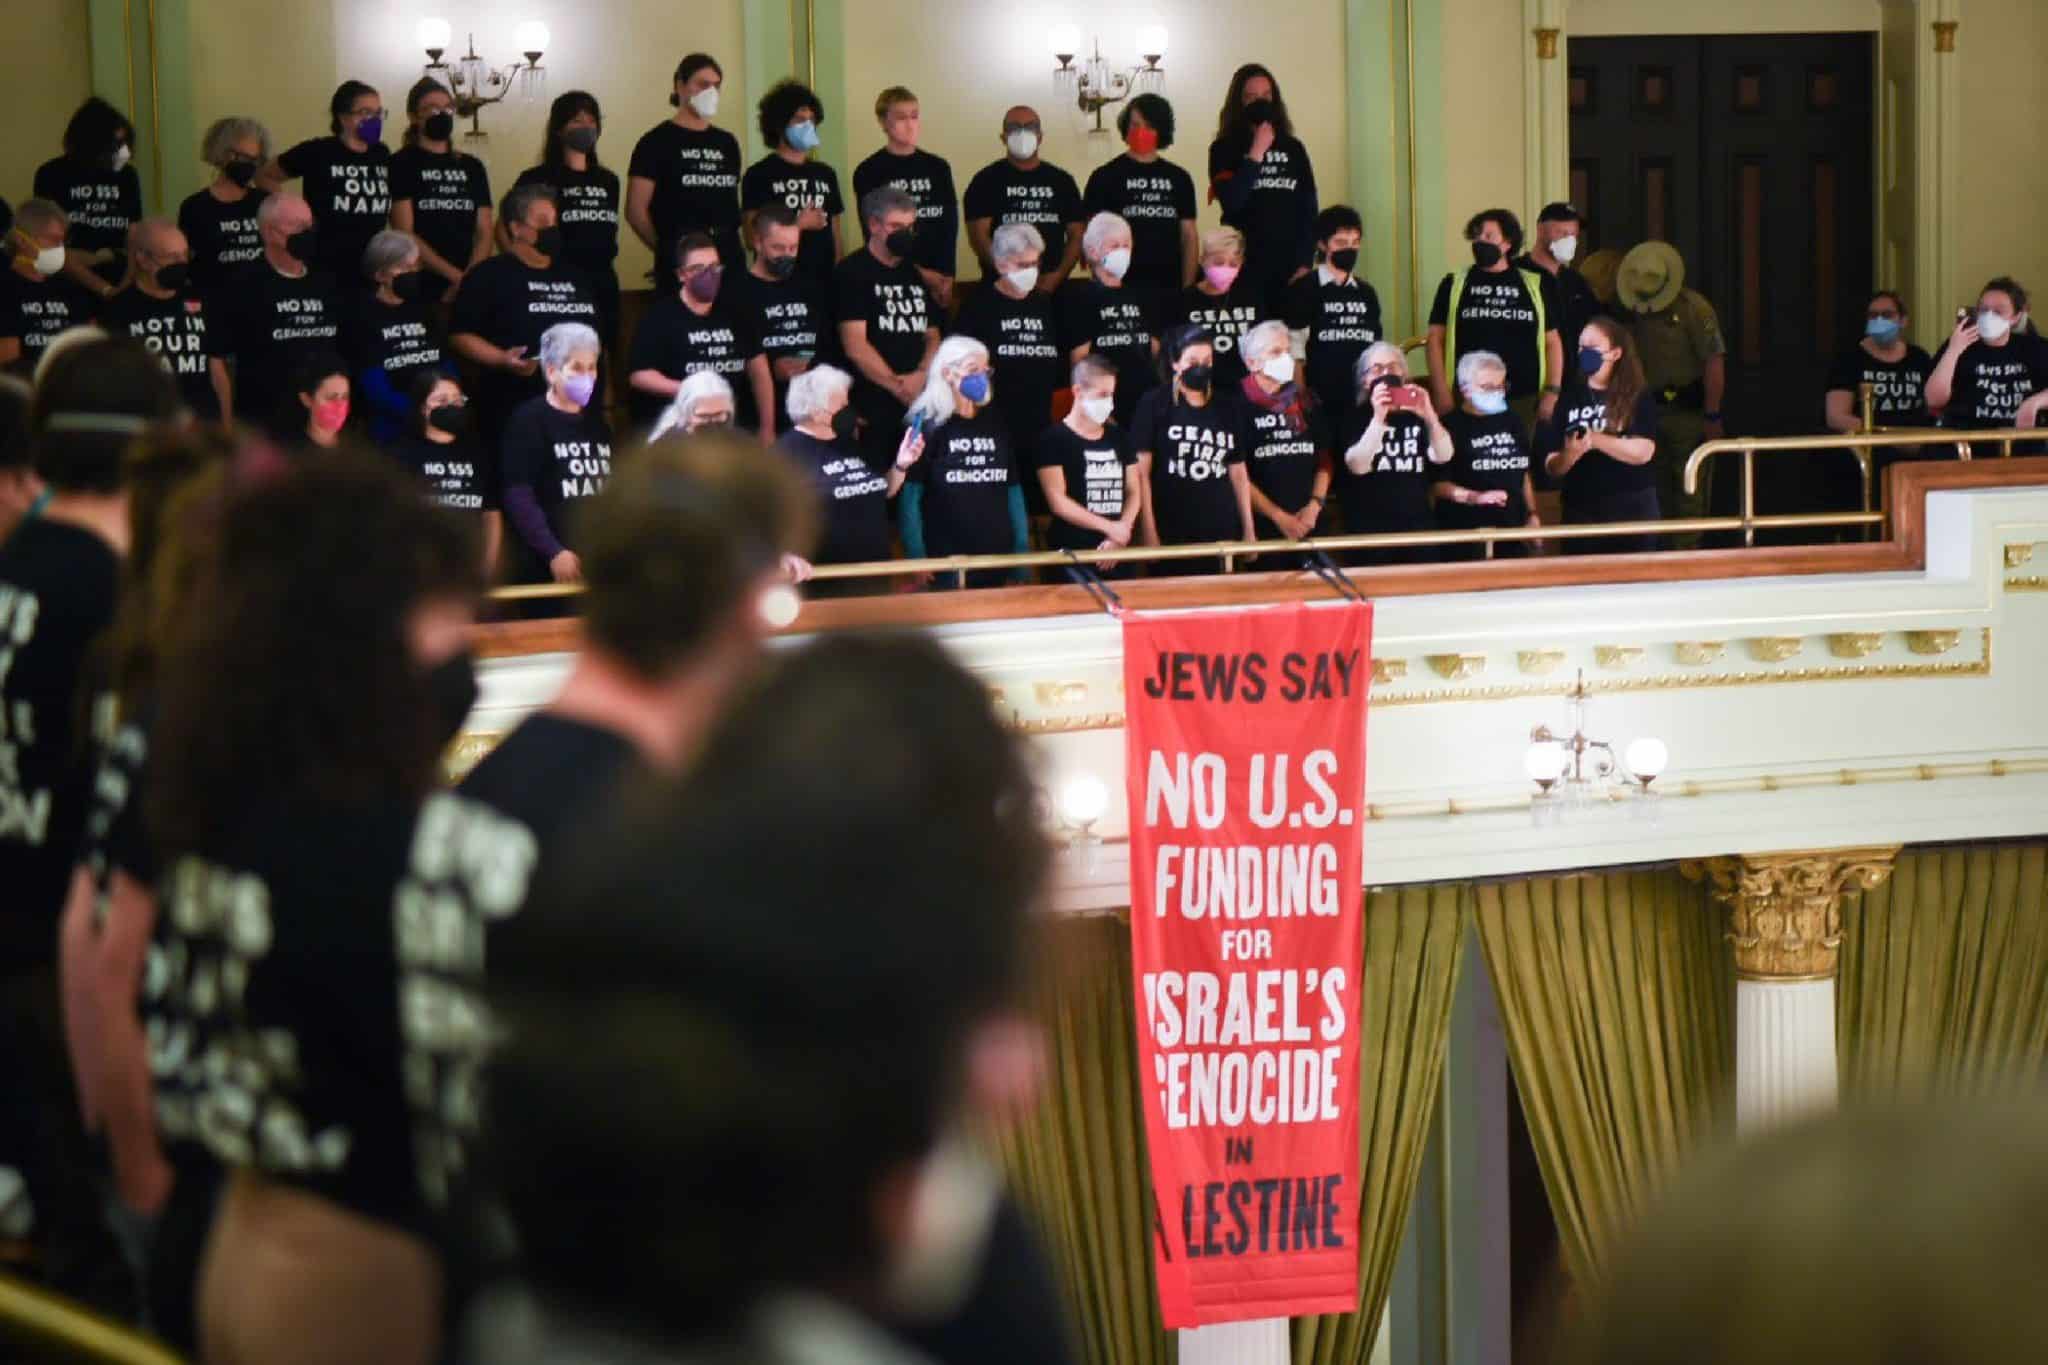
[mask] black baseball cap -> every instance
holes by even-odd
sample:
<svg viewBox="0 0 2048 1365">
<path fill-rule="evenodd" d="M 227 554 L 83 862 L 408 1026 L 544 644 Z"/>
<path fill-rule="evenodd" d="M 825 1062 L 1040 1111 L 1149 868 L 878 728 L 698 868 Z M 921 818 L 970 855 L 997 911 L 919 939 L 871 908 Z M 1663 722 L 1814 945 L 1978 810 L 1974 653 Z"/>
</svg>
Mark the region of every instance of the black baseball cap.
<svg viewBox="0 0 2048 1365">
<path fill-rule="evenodd" d="M 1539 224 L 1554 222 L 1581 222 L 1581 215 L 1574 205 L 1566 201 L 1555 201 L 1546 205 L 1540 212 L 1536 220 Z"/>
</svg>

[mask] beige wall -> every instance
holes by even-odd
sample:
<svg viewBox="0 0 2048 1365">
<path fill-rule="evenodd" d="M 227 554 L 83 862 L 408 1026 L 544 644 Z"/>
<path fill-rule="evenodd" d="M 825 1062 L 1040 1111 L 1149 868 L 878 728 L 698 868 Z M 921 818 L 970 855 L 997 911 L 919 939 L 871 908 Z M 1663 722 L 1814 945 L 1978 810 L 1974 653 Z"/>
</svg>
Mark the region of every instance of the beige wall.
<svg viewBox="0 0 2048 1365">
<path fill-rule="evenodd" d="M 1525 110 L 1531 103 L 1524 90 L 1523 45 L 1530 41 L 1522 25 L 1520 0 L 1442 0 L 1443 70 L 1459 74 L 1439 87 L 1445 184 L 1442 240 L 1431 245 L 1442 253 L 1433 268 L 1425 251 L 1424 309 L 1443 271 L 1471 260 L 1461 229 L 1472 213 L 1502 206 L 1514 210 L 1528 227 L 1541 204 L 1525 204 Z"/>
<path fill-rule="evenodd" d="M 2017 277 L 2035 295 L 2034 316 L 2048 321 L 2048 236 L 2041 225 L 2048 204 L 2048 69 L 2048 0 L 1970 0 L 1964 10 L 1954 55 L 1934 60 L 1958 62 L 1969 74 L 1960 83 L 1961 127 L 1954 279 L 1965 297 L 1938 301 L 1944 314 L 1971 298 L 1985 280 L 2004 273 Z"/>
<path fill-rule="evenodd" d="M 1805 33 L 1876 30 L 1879 26 L 1878 0 L 1713 0 L 1709 3 L 1686 3 L 1681 0 L 1567 0 L 1567 30 L 1582 36 L 1614 36 L 1731 33 Z"/>
<path fill-rule="evenodd" d="M 9 4 L 4 25 L 0 25 L 0 90 L 5 90 L 9 121 L 7 136 L 0 139 L 0 197 L 15 205 L 30 195 L 35 168 L 60 152 L 62 130 L 79 104 L 91 93 L 89 33 L 85 0 L 68 3 L 30 3 Z"/>
<path fill-rule="evenodd" d="M 960 190 L 977 170 L 1001 155 L 1000 122 L 1004 109 L 1019 102 L 1037 107 L 1046 131 L 1045 157 L 1071 172 L 1084 188 L 1090 171 L 1122 153 L 1113 125 L 1116 107 L 1104 111 L 1105 136 L 1089 135 L 1071 101 L 1055 106 L 1047 32 L 1063 21 L 1099 38 L 1106 58 L 1135 64 L 1135 27 L 1157 21 L 1169 29 L 1166 96 L 1175 108 L 1179 141 L 1166 155 L 1196 178 L 1198 200 L 1206 200 L 1206 154 L 1230 75 L 1239 63 L 1256 56 L 1274 69 L 1315 168 L 1323 203 L 1338 202 L 1348 194 L 1344 90 L 1343 6 L 1340 0 L 1293 0 L 1259 7 L 1254 23 L 1247 9 L 1235 6 L 1064 0 L 1045 6 L 1013 6 L 958 0 L 848 0 L 844 55 L 849 161 L 855 165 L 884 141 L 872 117 L 872 96 L 890 84 L 907 84 L 921 96 L 924 146 L 951 162 Z M 1202 202 L 1200 220 L 1205 228 L 1219 221 L 1215 206 Z M 963 245 L 960 270 L 967 277 L 978 273 Z"/>
</svg>

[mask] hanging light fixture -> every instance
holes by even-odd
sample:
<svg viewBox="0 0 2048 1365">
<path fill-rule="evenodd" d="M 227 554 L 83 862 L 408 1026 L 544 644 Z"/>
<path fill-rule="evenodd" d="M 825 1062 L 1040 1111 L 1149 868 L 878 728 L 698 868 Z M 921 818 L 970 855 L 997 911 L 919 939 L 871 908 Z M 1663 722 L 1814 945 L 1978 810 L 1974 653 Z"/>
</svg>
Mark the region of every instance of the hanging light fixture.
<svg viewBox="0 0 2048 1365">
<path fill-rule="evenodd" d="M 1611 743 L 1588 735 L 1585 725 L 1590 696 L 1581 670 L 1567 698 L 1566 732 L 1560 734 L 1544 724 L 1534 727 L 1523 761 L 1524 771 L 1538 789 L 1538 816 L 1545 814 L 1543 808 L 1566 804 L 1578 806 L 1617 799 L 1632 788 L 1639 797 L 1652 796 L 1651 785 L 1668 766 L 1669 750 L 1662 740 L 1647 735 L 1631 741 L 1618 757 Z"/>
<path fill-rule="evenodd" d="M 1164 60 L 1168 43 L 1167 29 L 1159 23 L 1139 25 L 1134 36 L 1142 65 L 1119 67 L 1103 56 L 1099 37 L 1087 41 L 1092 54 L 1076 66 L 1084 41 L 1080 30 L 1071 24 L 1056 25 L 1048 32 L 1048 42 L 1057 65 L 1053 74 L 1056 99 L 1071 102 L 1083 119 L 1093 116 L 1092 134 L 1107 134 L 1101 111 L 1138 93 L 1157 93 L 1165 90 Z"/>
<path fill-rule="evenodd" d="M 480 111 L 516 92 L 528 103 L 543 99 L 548 84 L 541 60 L 552 40 L 547 24 L 533 20 L 523 21 L 514 28 L 513 43 L 525 61 L 514 61 L 501 69 L 492 66 L 475 51 L 473 34 L 468 35 L 468 51 L 451 65 L 443 59 L 452 41 L 452 28 L 445 20 L 431 17 L 421 20 L 416 29 L 416 40 L 429 58 L 422 75 L 443 84 L 454 98 L 456 116 L 470 118 L 472 127 L 464 137 L 478 141 L 488 136 L 480 127 Z"/>
</svg>

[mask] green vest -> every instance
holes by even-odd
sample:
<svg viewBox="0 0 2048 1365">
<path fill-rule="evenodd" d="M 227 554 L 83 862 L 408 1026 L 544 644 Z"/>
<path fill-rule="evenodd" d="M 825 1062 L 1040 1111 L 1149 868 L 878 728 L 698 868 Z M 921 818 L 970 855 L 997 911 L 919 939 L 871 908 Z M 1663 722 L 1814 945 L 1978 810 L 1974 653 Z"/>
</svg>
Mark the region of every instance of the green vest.
<svg viewBox="0 0 2048 1365">
<path fill-rule="evenodd" d="M 1548 388 L 1552 382 L 1548 369 L 1548 351 L 1544 336 L 1548 330 L 1546 308 L 1539 278 L 1533 271 L 1517 269 L 1514 273 L 1520 276 L 1532 299 L 1537 322 L 1536 351 L 1539 373 L 1539 390 Z M 1451 388 L 1455 388 L 1455 367 L 1459 358 L 1457 347 L 1457 322 L 1463 290 L 1469 271 L 1460 270 L 1451 274 L 1451 288 L 1446 316 L 1446 363 L 1454 373 L 1445 377 Z"/>
</svg>

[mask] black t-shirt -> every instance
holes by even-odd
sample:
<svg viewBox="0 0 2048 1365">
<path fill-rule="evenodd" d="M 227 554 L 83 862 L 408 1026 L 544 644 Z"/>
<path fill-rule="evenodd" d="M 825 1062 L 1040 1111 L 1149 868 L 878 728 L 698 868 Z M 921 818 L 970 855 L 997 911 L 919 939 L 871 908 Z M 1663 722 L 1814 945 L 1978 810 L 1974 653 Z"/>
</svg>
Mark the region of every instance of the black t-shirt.
<svg viewBox="0 0 2048 1365">
<path fill-rule="evenodd" d="M 1044 429 L 1035 443 L 1033 455 L 1034 469 L 1057 468 L 1062 471 L 1067 495 L 1091 513 L 1116 522 L 1126 511 L 1126 472 L 1136 461 L 1128 434 L 1114 423 L 1106 425 L 1100 438 L 1086 441 L 1063 421 Z M 1055 515 L 1046 530 L 1047 545 L 1054 549 L 1095 550 L 1104 539 L 1099 533 L 1074 525 Z"/>
<path fill-rule="evenodd" d="M 507 420 L 503 440 L 503 482 L 507 489 L 520 485 L 530 486 L 554 536 L 566 548 L 575 549 L 573 510 L 578 503 L 601 492 L 611 472 L 613 433 L 595 405 L 572 415 L 551 406 L 544 395 L 520 403 Z"/>
<path fill-rule="evenodd" d="M 760 417 L 746 370 L 751 359 L 763 351 L 752 320 L 725 298 L 723 289 L 708 315 L 697 316 L 673 293 L 659 296 L 650 304 L 633 339 L 627 362 L 627 374 L 651 369 L 678 381 L 697 371 L 710 370 L 721 374 L 733 388 L 736 426 L 757 430 Z M 648 428 L 669 404 L 670 399 L 634 390 L 631 401 L 634 423 Z"/>
<path fill-rule="evenodd" d="M 20 341 L 23 351 L 17 366 L 24 377 L 29 375 L 51 341 L 64 330 L 91 322 L 101 307 L 100 300 L 65 275 L 57 274 L 38 281 L 28 279 L 17 270 L 0 266 L 0 338 L 12 337 Z"/>
<path fill-rule="evenodd" d="M 729 300 L 736 315 L 748 319 L 757 330 L 760 349 L 768 359 L 774 384 L 778 430 L 788 427 L 786 404 L 789 382 L 773 372 L 777 360 L 799 358 L 808 363 L 837 356 L 837 338 L 829 307 L 829 287 L 792 278 L 788 281 L 763 280 L 749 270 L 727 273 L 721 288 L 721 302 Z"/>
<path fill-rule="evenodd" d="M 677 241 L 691 231 L 709 232 L 718 240 L 722 257 L 729 268 L 744 268 L 738 241 L 741 147 L 734 135 L 716 126 L 693 132 L 670 120 L 653 127 L 636 142 L 629 164 L 629 176 L 651 180 L 654 186 L 649 213 L 657 234 L 656 278 L 672 278 Z"/>
<path fill-rule="evenodd" d="M 112 623 L 120 565 L 112 548 L 97 535 L 72 525 L 38 516 L 22 524 L 0 547 L 0 888 L 0 980 L 54 961 L 57 925 L 87 812 L 93 767 L 90 749 L 79 729 L 88 647 Z"/>
<path fill-rule="evenodd" d="M 1452 369 L 1463 355 L 1487 350 L 1501 357 L 1508 368 L 1508 394 L 1512 398 L 1538 393 L 1548 331 L 1556 330 L 1563 319 L 1563 306 L 1554 280 L 1544 272 L 1534 272 L 1542 300 L 1545 328 L 1537 330 L 1537 306 L 1520 271 L 1489 272 L 1474 266 L 1466 270 L 1456 326 L 1454 350 L 1447 338 L 1447 363 Z M 1435 294 L 1428 323 L 1431 327 L 1448 326 L 1451 292 L 1456 275 L 1446 275 Z M 1551 384 L 1561 383 L 1559 376 L 1551 376 Z"/>
<path fill-rule="evenodd" d="M 773 152 L 748 168 L 742 180 L 741 203 L 746 212 L 776 203 L 794 212 L 817 208 L 828 216 L 828 227 L 800 232 L 797 271 L 802 278 L 820 283 L 828 282 L 836 261 L 829 219 L 845 212 L 836 170 L 815 160 L 794 164 Z"/>
<path fill-rule="evenodd" d="M 109 165 L 92 165 L 62 155 L 42 164 L 36 171 L 33 182 L 34 196 L 52 201 L 66 212 L 69 222 L 66 245 L 89 251 L 103 249 L 126 252 L 128 229 L 145 214 L 138 170 L 132 163 L 117 171 Z M 120 279 L 120 268 L 101 268 L 99 272 L 112 282 Z"/>
<path fill-rule="evenodd" d="M 1561 492 L 1566 504 L 1591 502 L 1622 494 L 1655 489 L 1654 461 L 1639 465 L 1627 464 L 1597 450 L 1589 450 L 1564 477 Z M 1538 429 L 1538 454 L 1546 455 L 1561 448 L 1565 434 L 1575 425 L 1596 432 L 1608 430 L 1605 393 L 1592 390 L 1581 377 L 1564 390 L 1554 410 L 1552 421 Z M 1654 394 L 1646 392 L 1639 398 L 1624 430 L 1611 430 L 1613 435 L 1656 438 L 1660 411 Z"/>
<path fill-rule="evenodd" d="M 1562 265 L 1554 274 L 1546 271 L 1526 254 L 1513 261 L 1515 268 L 1531 271 L 1551 280 L 1555 286 L 1561 310 L 1552 325 L 1560 332 L 1568 360 L 1577 347 L 1577 340 L 1589 320 L 1610 314 L 1581 272 L 1570 265 Z"/>
<path fill-rule="evenodd" d="M 1086 222 L 1080 192 L 1071 174 L 1044 161 L 1030 170 L 1020 170 L 1005 158 L 985 166 L 969 181 L 963 201 L 963 215 L 969 222 L 991 219 L 991 232 L 1011 222 L 1027 222 L 1037 229 L 1046 244 L 1041 269 L 1050 274 L 1064 255 L 1068 226 Z"/>
<path fill-rule="evenodd" d="M 1147 295 L 1128 286 L 1112 288 L 1092 278 L 1072 281 L 1061 290 L 1063 343 L 1070 350 L 1083 346 L 1116 365 L 1115 417 L 1121 423 L 1128 423 L 1135 413 L 1138 400 L 1159 382 L 1153 348 L 1159 330 L 1155 307 Z"/>
<path fill-rule="evenodd" d="M 960 223 L 958 203 L 949 162 L 931 153 L 919 149 L 900 157 L 884 146 L 858 164 L 851 179 L 856 206 L 873 189 L 887 187 L 899 189 L 910 195 L 917 205 L 917 246 L 913 257 L 915 264 L 949 278 L 954 276 Z M 864 242 L 869 232 L 864 216 L 858 213 Z"/>
<path fill-rule="evenodd" d="M 1052 402 L 1055 391 L 1067 386 L 1070 368 L 1062 345 L 1057 303 L 1052 296 L 1033 289 L 1021 299 L 1011 299 L 992 281 L 983 281 L 963 306 L 955 331 L 976 339 L 989 349 L 993 374 L 993 406 L 1004 420 L 1016 449 L 1025 449 L 1052 420 Z"/>
<path fill-rule="evenodd" d="M 409 433 L 399 438 L 391 449 L 391 455 L 425 482 L 434 502 L 449 509 L 467 512 L 494 510 L 499 506 L 497 490 L 488 485 L 476 446 L 472 440 L 461 438 L 452 443 L 436 443 L 419 434 Z"/>
<path fill-rule="evenodd" d="M 415 234 L 456 269 L 466 269 L 473 255 L 479 211 L 490 209 L 493 202 L 487 171 L 479 158 L 455 150 L 437 154 L 420 146 L 404 147 L 392 157 L 389 171 L 391 200 L 411 200 Z M 442 278 L 428 271 L 429 279 L 437 284 Z"/>
<path fill-rule="evenodd" d="M 271 416 L 290 399 L 294 369 L 319 351 L 338 352 L 342 345 L 343 304 L 330 276 L 313 268 L 295 279 L 278 273 L 266 258 L 234 274 L 215 302 L 225 306 L 227 349 L 235 361 L 234 396 L 237 415 L 253 419 Z"/>
<path fill-rule="evenodd" d="M 1865 383 L 1873 385 L 1873 412 L 1878 424 L 1897 426 L 1925 426 L 1929 420 L 1925 398 L 1926 381 L 1933 367 L 1933 359 L 1924 349 L 1909 343 L 1902 358 L 1892 363 L 1873 356 L 1859 344 L 1842 353 L 1828 372 L 1826 387 L 1829 391 L 1846 390 L 1851 396 L 1851 413 L 1860 414 L 1860 386 Z"/>
<path fill-rule="evenodd" d="M 1310 405 L 1298 427 L 1285 412 L 1271 411 L 1245 400 L 1245 421 L 1250 440 L 1247 460 L 1252 484 L 1282 509 L 1293 514 L 1309 503 L 1320 455 L 1331 450 L 1332 437 L 1321 409 Z M 1279 529 L 1255 512 L 1255 528 L 1259 539 L 1280 538 Z"/>
<path fill-rule="evenodd" d="M 132 283 L 101 305 L 99 323 L 111 336 L 136 338 L 160 357 L 177 381 L 183 402 L 199 417 L 210 420 L 219 417 L 219 403 L 211 382 L 209 360 L 225 353 L 226 338 L 213 332 L 208 325 L 211 314 L 201 297 L 189 287 L 165 299 L 154 298 Z"/>
<path fill-rule="evenodd" d="M 1149 482 L 1155 523 L 1163 544 L 1178 544 L 1241 539 L 1243 530 L 1228 466 L 1245 464 L 1251 443 L 1242 405 L 1223 392 L 1201 407 L 1174 401 L 1173 387 L 1161 385 L 1141 399 L 1132 432 L 1133 450 L 1150 456 Z"/>
<path fill-rule="evenodd" d="M 479 802 L 526 827 L 537 841 L 540 866 L 545 867 L 572 850 L 583 830 L 611 815 L 622 784 L 647 770 L 631 742 L 617 731 L 541 710 L 530 714 L 468 773 L 457 789 L 463 798 Z M 525 920 L 521 914 L 494 925 L 492 938 L 515 931 Z"/>
<path fill-rule="evenodd" d="M 923 484 L 922 516 L 927 554 L 933 556 L 1011 553 L 1014 547 L 1008 500 L 1010 487 L 1019 481 L 1008 430 L 992 410 L 984 409 L 971 418 L 955 417 L 936 428 L 926 427 L 924 453 L 909 471 L 908 479 Z"/>
<path fill-rule="evenodd" d="M 141 793 L 148 756 L 151 720 L 146 714 L 121 719 L 108 735 L 97 736 L 94 748 L 94 772 L 76 861 L 88 870 L 103 897 L 116 870 L 126 875 L 145 888 L 153 884 L 158 872 L 157 859 L 143 819 Z M 110 709 L 118 706 L 111 694 L 101 698 Z"/>
<path fill-rule="evenodd" d="M 1132 261 L 1124 283 L 1158 291 L 1175 291 L 1183 286 L 1181 222 L 1198 216 L 1194 180 L 1185 169 L 1161 158 L 1145 164 L 1127 153 L 1097 168 L 1089 177 L 1082 200 L 1085 215 L 1108 212 L 1124 217 L 1132 232 Z"/>
<path fill-rule="evenodd" d="M 1389 413 L 1382 446 L 1366 476 L 1353 473 L 1342 458 L 1361 438 L 1371 418 L 1370 407 L 1354 406 L 1343 415 L 1334 483 L 1345 532 L 1360 534 L 1427 530 L 1432 527 L 1429 499 L 1429 486 L 1441 476 L 1429 461 L 1428 425 L 1417 415 L 1406 411 Z"/>
<path fill-rule="evenodd" d="M 262 258 L 258 214 L 266 193 L 251 188 L 238 202 L 225 203 L 204 188 L 187 197 L 180 206 L 177 223 L 187 239 L 190 252 L 190 272 L 193 285 L 204 293 L 217 289 L 238 270 Z"/>
<path fill-rule="evenodd" d="M 1318 268 L 1293 283 L 1286 292 L 1286 321 L 1290 329 L 1307 331 L 1306 372 L 1309 385 L 1330 410 L 1342 411 L 1355 406 L 1356 389 L 1354 376 L 1357 359 L 1368 347 L 1385 337 L 1379 299 L 1372 286 L 1354 274 L 1345 283 L 1325 283 Z"/>
<path fill-rule="evenodd" d="M 545 269 L 533 269 L 512 254 L 501 254 L 478 264 L 469 273 L 456 296 L 450 319 L 450 334 L 472 333 L 503 349 L 525 346 L 526 357 L 538 360 L 542 335 L 557 323 L 574 322 L 597 326 L 597 304 L 581 273 L 558 262 Z M 538 366 L 532 376 L 522 377 L 497 369 L 479 371 L 472 396 L 479 406 L 480 435 L 488 442 L 494 441 L 512 405 L 545 391 L 545 375 Z"/>
<path fill-rule="evenodd" d="M 1944 427 L 1985 430 L 2012 427 L 2021 401 L 2048 387 L 2048 342 L 2034 335 L 2013 335 L 2003 347 L 1992 347 L 1980 341 L 1962 352 L 1955 366 L 1950 399 L 1941 415 Z M 1947 350 L 1946 343 L 1933 359 L 1937 365 Z"/>
<path fill-rule="evenodd" d="M 917 268 L 905 260 L 894 267 L 885 266 L 868 249 L 852 253 L 839 263 L 834 276 L 834 315 L 837 323 L 865 322 L 867 341 L 896 375 L 915 371 L 924 358 L 929 331 L 935 327 L 939 314 Z M 860 388 L 872 388 L 865 379 L 860 379 Z"/>
<path fill-rule="evenodd" d="M 1430 476 L 1430 482 L 1445 481 L 1479 492 L 1500 491 L 1508 493 L 1508 505 L 1498 508 L 1470 506 L 1447 502 L 1439 503 L 1435 512 L 1441 524 L 1466 528 L 1485 526 L 1515 527 L 1526 523 L 1530 512 L 1522 495 L 1531 471 L 1530 449 L 1519 418 L 1512 412 L 1479 416 L 1460 409 L 1444 416 L 1442 421 L 1454 440 L 1454 457 Z"/>
<path fill-rule="evenodd" d="M 303 141 L 277 158 L 286 175 L 302 180 L 302 193 L 316 220 L 317 263 L 340 280 L 353 282 L 362 279 L 362 256 L 371 237 L 386 226 L 391 202 L 391 153 L 381 142 L 359 153 L 347 147 L 338 135 Z"/>
<path fill-rule="evenodd" d="M 493 1031 L 483 995 L 486 930 L 520 910 L 537 860 L 532 832 L 476 801 L 440 792 L 417 804 L 394 800 L 341 806 L 295 797 L 255 805 L 209 857 L 178 857 L 158 880 L 160 906 L 144 985 L 160 1130 L 170 1142 L 201 1142 L 224 1166 L 252 1168 L 365 1216 L 435 1240 L 451 1190 L 462 1184 L 477 1120 L 476 1085 Z"/>
<path fill-rule="evenodd" d="M 1283 278 L 1295 268 L 1308 263 L 1317 191 L 1312 165 L 1305 146 L 1296 136 L 1277 136 L 1263 159 L 1254 165 L 1247 162 L 1249 135 L 1213 141 L 1209 153 L 1209 175 L 1226 207 L 1223 222 L 1240 230 L 1247 238 L 1247 265 L 1258 278 Z M 1232 181 L 1250 175 L 1249 190 L 1218 178 L 1226 176 Z"/>
<path fill-rule="evenodd" d="M 600 281 L 610 276 L 612 263 L 618 254 L 620 211 L 620 180 L 616 173 L 600 166 L 577 172 L 564 165 L 537 165 L 520 172 L 514 187 L 540 183 L 552 187 L 558 195 L 558 221 L 564 243 L 560 261 Z"/>
<path fill-rule="evenodd" d="M 1178 294 L 1167 326 L 1162 329 L 1162 336 L 1181 324 L 1200 325 L 1213 336 L 1214 362 L 1212 368 L 1215 384 L 1220 390 L 1234 386 L 1247 375 L 1239 350 L 1243 335 L 1262 320 L 1263 304 L 1256 280 L 1242 274 L 1229 291 L 1220 296 L 1207 294 L 1198 286 L 1190 286 Z"/>
<path fill-rule="evenodd" d="M 814 562 L 823 564 L 873 562 L 891 558 L 887 479 L 869 466 L 853 443 L 822 440 L 804 431 L 790 429 L 777 440 L 777 449 L 787 456 L 815 491 L 822 511 L 823 532 Z"/>
<path fill-rule="evenodd" d="M 358 371 L 381 370 L 398 393 L 409 398 L 409 387 L 423 370 L 443 367 L 446 344 L 432 307 L 422 299 L 388 306 L 370 290 L 359 291 L 348 332 L 352 361 Z"/>
</svg>

